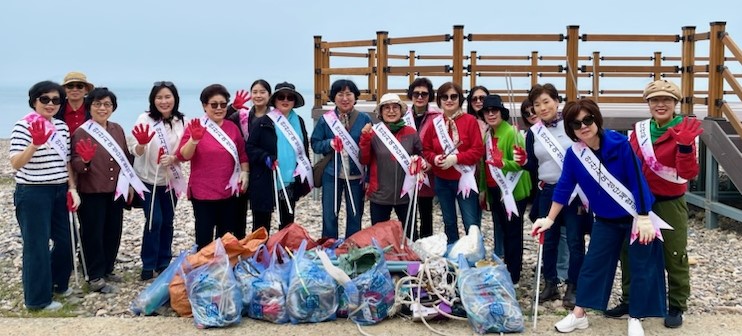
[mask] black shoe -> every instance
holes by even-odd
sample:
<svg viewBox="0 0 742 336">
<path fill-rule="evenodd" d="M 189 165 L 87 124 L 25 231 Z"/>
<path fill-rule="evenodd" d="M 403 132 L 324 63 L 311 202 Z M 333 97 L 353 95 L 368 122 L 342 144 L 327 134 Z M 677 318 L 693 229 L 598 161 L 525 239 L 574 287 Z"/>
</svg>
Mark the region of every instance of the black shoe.
<svg viewBox="0 0 742 336">
<path fill-rule="evenodd" d="M 544 303 L 544 302 L 556 300 L 560 298 L 560 294 L 556 282 L 549 282 L 547 281 L 543 290 L 539 295 L 539 303 Z"/>
<path fill-rule="evenodd" d="M 124 281 L 123 277 L 120 276 L 113 273 L 108 273 L 110 274 L 105 275 L 105 278 L 106 282 L 119 283 Z"/>
<path fill-rule="evenodd" d="M 665 317 L 664 322 L 665 327 L 670 328 L 677 328 L 681 326 L 683 322 L 683 313 L 681 309 L 676 307 L 670 306 L 668 315 Z"/>
<path fill-rule="evenodd" d="M 161 266 L 155 269 L 155 271 L 157 274 L 161 274 L 162 273 L 167 269 L 168 265 L 164 265 L 166 266 Z"/>
<path fill-rule="evenodd" d="M 151 279 L 154 278 L 154 271 L 150 270 L 142 270 L 140 274 L 140 278 L 142 281 L 146 281 Z"/>
<path fill-rule="evenodd" d="M 607 317 L 611 318 L 624 319 L 629 317 L 629 304 L 624 302 L 620 302 L 618 305 L 611 309 L 609 309 L 604 312 L 604 316 Z"/>
<path fill-rule="evenodd" d="M 575 307 L 576 303 L 576 287 L 573 283 L 569 283 L 568 282 L 566 291 L 563 297 L 563 307 L 567 309 L 567 310 L 571 310 Z"/>
</svg>

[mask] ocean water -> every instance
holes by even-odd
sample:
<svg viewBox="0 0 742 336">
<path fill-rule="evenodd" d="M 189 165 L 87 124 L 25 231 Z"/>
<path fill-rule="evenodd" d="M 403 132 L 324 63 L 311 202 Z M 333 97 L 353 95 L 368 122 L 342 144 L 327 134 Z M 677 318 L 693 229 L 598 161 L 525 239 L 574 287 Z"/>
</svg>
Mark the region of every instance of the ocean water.
<svg viewBox="0 0 742 336">
<path fill-rule="evenodd" d="M 133 129 L 137 117 L 149 108 L 148 98 L 151 87 L 134 88 L 128 87 L 117 87 L 108 85 L 109 89 L 117 95 L 118 107 L 109 119 L 119 124 L 128 132 Z M 0 86 L 0 124 L 0 138 L 9 138 L 12 128 L 16 121 L 32 111 L 28 105 L 28 87 L 10 86 Z M 182 87 L 178 86 L 180 97 L 180 111 L 190 118 L 199 117 L 204 113 L 199 98 L 202 87 Z M 311 90 L 299 90 L 305 100 L 305 106 L 295 110 L 303 118 L 310 136 L 313 129 L 313 123 L 311 116 L 312 94 Z"/>
</svg>

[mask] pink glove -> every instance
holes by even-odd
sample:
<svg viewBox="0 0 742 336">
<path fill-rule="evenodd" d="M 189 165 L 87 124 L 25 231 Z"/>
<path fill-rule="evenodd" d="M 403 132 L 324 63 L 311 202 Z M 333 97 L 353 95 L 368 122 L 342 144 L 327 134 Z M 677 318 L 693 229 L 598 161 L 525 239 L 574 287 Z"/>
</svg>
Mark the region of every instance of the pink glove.
<svg viewBox="0 0 742 336">
<path fill-rule="evenodd" d="M 675 139 L 676 143 L 681 145 L 690 146 L 694 144 L 696 137 L 703 133 L 703 129 L 699 126 L 701 126 L 701 122 L 694 118 L 690 118 L 686 117 L 684 121 L 674 127 L 670 128 L 671 136 Z"/>
</svg>

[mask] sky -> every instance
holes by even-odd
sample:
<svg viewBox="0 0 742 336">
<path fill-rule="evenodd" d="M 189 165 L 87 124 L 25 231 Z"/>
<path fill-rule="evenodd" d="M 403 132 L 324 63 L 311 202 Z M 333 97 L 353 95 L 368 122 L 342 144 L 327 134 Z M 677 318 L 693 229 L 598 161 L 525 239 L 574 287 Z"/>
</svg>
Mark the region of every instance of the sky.
<svg viewBox="0 0 742 336">
<path fill-rule="evenodd" d="M 74 70 L 85 72 L 94 84 L 148 86 L 155 80 L 171 80 L 177 84 L 200 87 L 213 83 L 248 86 L 256 78 L 266 78 L 272 83 L 287 80 L 302 88 L 311 89 L 313 84 L 313 35 L 320 35 L 328 41 L 372 39 L 379 30 L 388 31 L 390 37 L 445 34 L 452 32 L 453 25 L 464 24 L 466 33 L 565 33 L 567 25 L 580 25 L 580 33 L 606 33 L 681 34 L 681 26 L 696 26 L 698 32 L 707 31 L 711 21 L 727 21 L 727 32 L 742 42 L 742 23 L 735 22 L 742 6 L 735 1 L 710 0 L 693 3 L 625 0 L 620 2 L 601 3 L 597 1 L 490 1 L 414 2 L 381 0 L 369 1 L 275 1 L 253 0 L 246 1 L 138 0 L 117 1 L 47 0 L 23 1 L 10 0 L 0 2 L 0 86 L 17 85 L 27 87 L 40 80 L 49 79 L 60 81 L 66 72 Z M 537 47 L 522 42 L 495 50 L 491 54 L 526 54 L 535 49 L 545 54 L 564 54 L 564 44 L 556 44 Z M 450 53 L 450 44 L 391 46 L 391 53 L 405 53 L 413 47 L 420 53 Z M 594 48 L 604 50 L 615 49 L 617 55 L 651 54 L 657 47 L 651 45 L 627 48 L 625 44 L 608 44 Z M 465 48 L 485 51 L 488 47 L 465 42 Z M 588 54 L 593 50 L 580 50 L 580 54 Z M 672 54 L 680 55 L 678 46 Z"/>
</svg>

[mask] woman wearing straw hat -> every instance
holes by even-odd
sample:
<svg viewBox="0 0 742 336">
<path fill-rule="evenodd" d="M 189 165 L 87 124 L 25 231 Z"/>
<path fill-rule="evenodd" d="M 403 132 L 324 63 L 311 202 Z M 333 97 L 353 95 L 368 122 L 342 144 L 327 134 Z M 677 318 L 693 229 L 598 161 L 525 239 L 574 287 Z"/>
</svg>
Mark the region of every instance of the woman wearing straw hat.
<svg viewBox="0 0 742 336">
<path fill-rule="evenodd" d="M 295 171 L 299 171 L 308 161 L 308 137 L 304 121 L 294 109 L 304 106 L 304 98 L 291 83 L 283 82 L 276 85 L 275 90 L 268 101 L 268 106 L 274 107 L 270 112 L 256 120 L 248 138 L 246 150 L 250 163 L 251 190 L 255 190 L 255 197 L 251 197 L 250 202 L 253 214 L 254 228 L 264 227 L 270 233 L 272 213 L 275 206 L 278 210 L 280 222 L 278 230 L 294 222 L 296 201 L 306 193 L 303 177 L 311 177 L 311 164 L 309 164 L 309 176 L 300 174 L 294 177 Z M 277 191 L 278 197 L 273 197 Z"/>
<path fill-rule="evenodd" d="M 90 111 L 84 107 L 84 97 L 95 88 L 93 84 L 88 81 L 86 75 L 81 72 L 72 71 L 65 75 L 62 85 L 65 89 L 65 98 L 60 106 L 59 110 L 54 117 L 65 122 L 69 126 L 70 134 L 74 134 L 75 130 L 86 121 L 91 119 Z"/>
<path fill-rule="evenodd" d="M 360 162 L 369 167 L 369 184 L 367 192 L 370 202 L 370 214 L 372 224 L 389 220 L 393 209 L 397 217 L 403 224 L 404 229 L 410 227 L 412 216 L 408 215 L 408 205 L 413 200 L 414 190 L 418 185 L 417 163 L 422 153 L 422 145 L 418 135 L 413 127 L 405 125 L 402 115 L 407 110 L 407 106 L 396 94 L 388 93 L 382 96 L 379 104 L 374 111 L 382 122 L 374 126 L 368 125 L 363 128 L 360 143 L 361 157 Z M 413 227 L 405 233 L 405 237 L 417 238 L 417 230 Z M 420 163 L 420 169 L 424 169 L 428 166 L 423 159 Z"/>
</svg>

